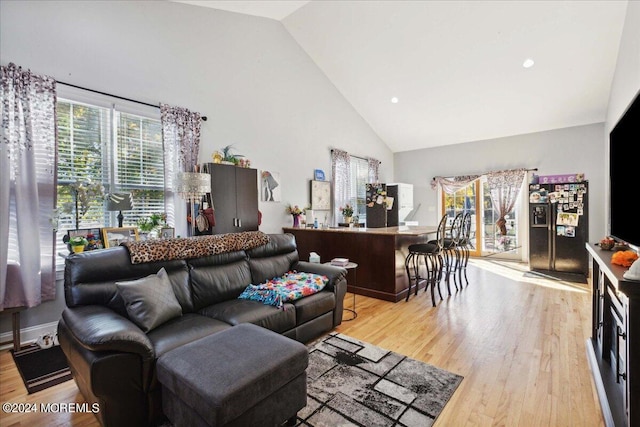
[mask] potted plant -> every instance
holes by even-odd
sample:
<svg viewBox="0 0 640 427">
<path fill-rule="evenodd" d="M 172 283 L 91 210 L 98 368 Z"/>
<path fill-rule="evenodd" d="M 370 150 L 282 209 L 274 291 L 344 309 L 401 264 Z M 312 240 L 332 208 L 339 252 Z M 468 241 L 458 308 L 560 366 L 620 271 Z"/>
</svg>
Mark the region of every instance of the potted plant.
<svg viewBox="0 0 640 427">
<path fill-rule="evenodd" d="M 238 154 L 232 154 L 231 151 L 233 147 L 232 145 L 228 145 L 222 148 L 222 158 L 221 163 L 223 164 L 227 164 L 238 165 L 239 161 L 240 158 L 244 157 L 244 155 Z"/>
<path fill-rule="evenodd" d="M 349 204 L 347 204 L 343 207 L 341 207 L 341 211 L 346 223 L 350 223 L 352 219 L 354 212 L 353 207 Z"/>
<path fill-rule="evenodd" d="M 141 235 L 145 236 L 149 236 L 153 232 L 157 230 L 162 226 L 164 221 L 166 217 L 163 215 L 158 213 L 154 213 L 147 217 L 142 217 L 138 219 L 137 224 Z M 141 239 L 146 241 L 146 238 Z"/>
<path fill-rule="evenodd" d="M 83 236 L 75 236 L 71 238 L 70 237 L 69 243 L 71 247 L 73 252 L 76 253 L 83 252 L 85 247 L 88 243 L 88 240 Z"/>
</svg>

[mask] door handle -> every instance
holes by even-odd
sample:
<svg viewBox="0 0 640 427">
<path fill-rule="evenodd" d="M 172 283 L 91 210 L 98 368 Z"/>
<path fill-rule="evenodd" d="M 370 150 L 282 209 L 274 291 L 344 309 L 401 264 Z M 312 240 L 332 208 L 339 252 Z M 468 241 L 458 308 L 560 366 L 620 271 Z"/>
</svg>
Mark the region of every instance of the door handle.
<svg viewBox="0 0 640 427">
<path fill-rule="evenodd" d="M 621 327 L 619 326 L 617 326 L 617 335 L 621 338 L 626 341 L 626 332 L 623 332 Z"/>
</svg>

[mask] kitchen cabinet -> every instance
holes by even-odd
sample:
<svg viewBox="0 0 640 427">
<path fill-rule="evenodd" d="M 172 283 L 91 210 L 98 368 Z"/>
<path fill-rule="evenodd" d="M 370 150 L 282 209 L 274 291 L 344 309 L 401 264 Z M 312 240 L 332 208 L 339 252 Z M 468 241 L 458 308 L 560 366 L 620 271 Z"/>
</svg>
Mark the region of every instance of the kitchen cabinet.
<svg viewBox="0 0 640 427">
<path fill-rule="evenodd" d="M 591 337 L 587 339 L 587 354 L 603 413 L 606 426 L 640 426 L 640 359 L 638 355 L 640 339 L 637 335 L 640 330 L 640 282 L 627 280 L 622 276 L 627 269 L 611 263 L 612 252 L 603 250 L 592 244 L 586 244 L 592 263 L 592 320 Z"/>
</svg>

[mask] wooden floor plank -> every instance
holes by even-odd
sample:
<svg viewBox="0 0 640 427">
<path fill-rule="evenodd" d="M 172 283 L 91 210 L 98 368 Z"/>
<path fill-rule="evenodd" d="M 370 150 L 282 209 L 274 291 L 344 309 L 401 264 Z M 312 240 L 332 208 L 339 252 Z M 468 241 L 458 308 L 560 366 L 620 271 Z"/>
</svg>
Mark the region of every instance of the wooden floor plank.
<svg viewBox="0 0 640 427">
<path fill-rule="evenodd" d="M 431 296 L 423 291 L 406 302 L 393 303 L 360 296 L 356 297 L 358 316 L 354 321 L 342 322 L 337 331 L 462 375 L 464 379 L 436 422 L 435 426 L 604 426 L 603 420 L 586 357 L 585 342 L 590 330 L 590 291 L 587 285 L 524 277 L 525 266 L 514 263 L 474 259 L 468 269 L 470 286 L 445 297 L 435 308 L 431 306 Z M 74 382 L 70 381 L 31 395 L 27 394 L 9 351 L 0 353 L 0 401 L 50 403 L 84 402 Z M 95 427 L 100 425 L 91 413 L 25 414 L 8 414 L 0 411 L 0 426 L 80 426 Z M 350 308 L 351 294 L 345 298 Z"/>
</svg>

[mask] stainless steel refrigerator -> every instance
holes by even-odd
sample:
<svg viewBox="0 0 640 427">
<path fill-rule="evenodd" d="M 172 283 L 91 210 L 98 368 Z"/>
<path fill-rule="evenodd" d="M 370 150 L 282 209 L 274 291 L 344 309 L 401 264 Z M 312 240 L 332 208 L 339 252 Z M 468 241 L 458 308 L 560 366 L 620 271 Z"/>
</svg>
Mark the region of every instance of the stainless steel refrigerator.
<svg viewBox="0 0 640 427">
<path fill-rule="evenodd" d="M 529 184 L 529 266 L 531 271 L 561 279 L 585 281 L 588 275 L 588 256 L 585 245 L 588 240 L 588 181 L 572 183 Z"/>
</svg>

